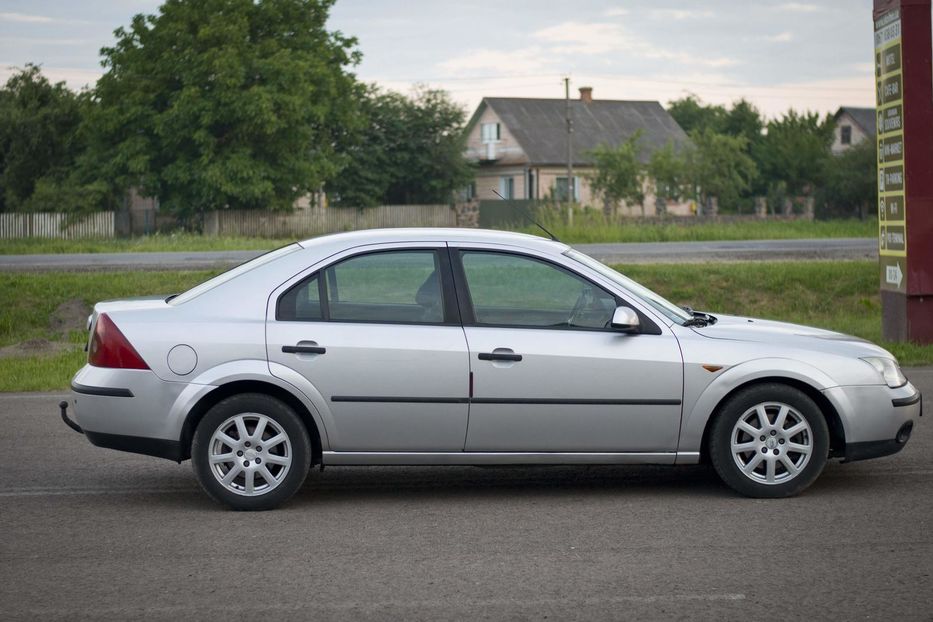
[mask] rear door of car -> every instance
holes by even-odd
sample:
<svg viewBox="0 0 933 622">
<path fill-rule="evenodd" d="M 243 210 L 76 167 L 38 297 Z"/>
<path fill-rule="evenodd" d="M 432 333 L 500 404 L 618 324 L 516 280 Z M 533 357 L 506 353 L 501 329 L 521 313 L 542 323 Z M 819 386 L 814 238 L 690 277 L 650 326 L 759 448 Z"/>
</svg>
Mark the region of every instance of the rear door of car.
<svg viewBox="0 0 933 622">
<path fill-rule="evenodd" d="M 470 353 L 472 393 L 466 451 L 586 452 L 624 452 L 667 453 L 676 451 L 680 424 L 683 377 L 682 358 L 678 342 L 667 326 L 652 320 L 641 310 L 642 333 L 629 335 L 607 327 L 616 305 L 630 303 L 567 267 L 526 253 L 451 243 L 457 289 Z"/>
<path fill-rule="evenodd" d="M 320 393 L 326 405 L 330 448 L 335 451 L 462 451 L 466 431 L 469 405 L 469 364 L 466 343 L 456 304 L 446 244 L 393 244 L 344 253 L 321 267 L 298 277 L 273 293 L 267 325 L 267 351 L 273 374 L 277 364 L 298 372 Z"/>
</svg>

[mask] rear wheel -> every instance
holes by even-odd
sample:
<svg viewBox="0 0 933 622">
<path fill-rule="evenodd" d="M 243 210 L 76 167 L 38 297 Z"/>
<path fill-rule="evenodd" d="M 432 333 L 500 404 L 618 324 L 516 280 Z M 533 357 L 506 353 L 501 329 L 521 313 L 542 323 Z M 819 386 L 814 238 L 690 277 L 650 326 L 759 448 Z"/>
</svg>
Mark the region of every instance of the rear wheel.
<svg viewBox="0 0 933 622">
<path fill-rule="evenodd" d="M 192 464 L 199 483 L 213 499 L 235 510 L 264 510 L 276 507 L 290 498 L 302 485 L 310 468 L 311 444 L 303 423 L 291 408 L 275 398 L 262 394 L 240 394 L 224 399 L 208 411 L 195 430 L 192 446 Z"/>
<path fill-rule="evenodd" d="M 740 493 L 750 497 L 771 498 L 792 496 L 804 490 L 820 475 L 827 461 L 829 446 L 829 430 L 825 419 L 818 407 L 805 393 L 788 385 L 769 383 L 750 387 L 737 393 L 725 404 L 712 424 L 709 437 L 709 455 L 715 469 L 724 482 Z"/>
</svg>

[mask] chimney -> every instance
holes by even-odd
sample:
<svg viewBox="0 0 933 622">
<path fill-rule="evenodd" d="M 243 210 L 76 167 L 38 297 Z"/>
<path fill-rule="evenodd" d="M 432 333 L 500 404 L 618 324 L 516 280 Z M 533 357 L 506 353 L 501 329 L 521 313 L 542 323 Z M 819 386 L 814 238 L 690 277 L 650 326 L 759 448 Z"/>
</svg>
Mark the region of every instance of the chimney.
<svg viewBox="0 0 933 622">
<path fill-rule="evenodd" d="M 580 97 L 580 101 L 587 104 L 591 103 L 593 100 L 592 94 L 593 88 L 586 86 L 579 88 Z"/>
</svg>

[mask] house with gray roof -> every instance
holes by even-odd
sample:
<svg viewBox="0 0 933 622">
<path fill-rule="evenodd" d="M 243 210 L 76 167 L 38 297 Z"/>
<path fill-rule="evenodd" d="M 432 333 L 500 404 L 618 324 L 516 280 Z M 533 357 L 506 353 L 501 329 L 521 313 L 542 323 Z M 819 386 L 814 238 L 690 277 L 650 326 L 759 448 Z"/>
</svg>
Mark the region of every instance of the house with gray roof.
<svg viewBox="0 0 933 622">
<path fill-rule="evenodd" d="M 567 193 L 567 143 L 566 100 L 559 99 L 485 97 L 468 123 L 466 157 L 477 164 L 474 195 L 481 200 L 496 199 L 495 190 L 509 199 L 544 199 L 550 197 L 562 199 Z M 681 145 L 688 141 L 686 134 L 669 113 L 656 101 L 626 101 L 593 99 L 591 87 L 580 88 L 580 98 L 570 101 L 572 128 L 572 158 L 576 202 L 584 205 L 603 206 L 598 197 L 593 196 L 587 176 L 593 171 L 592 150 L 602 144 L 617 146 L 639 131 L 643 158 L 647 159 L 653 151 L 669 143 Z M 649 182 L 644 213 L 654 214 L 655 203 Z M 621 205 L 621 213 L 642 214 L 642 206 Z M 669 211 L 689 213 L 688 205 L 668 206 Z"/>
<path fill-rule="evenodd" d="M 874 140 L 876 136 L 876 113 L 875 108 L 866 108 L 843 106 L 838 109 L 834 116 L 835 126 L 833 143 L 831 149 L 833 154 L 839 155 L 867 138 Z"/>
</svg>

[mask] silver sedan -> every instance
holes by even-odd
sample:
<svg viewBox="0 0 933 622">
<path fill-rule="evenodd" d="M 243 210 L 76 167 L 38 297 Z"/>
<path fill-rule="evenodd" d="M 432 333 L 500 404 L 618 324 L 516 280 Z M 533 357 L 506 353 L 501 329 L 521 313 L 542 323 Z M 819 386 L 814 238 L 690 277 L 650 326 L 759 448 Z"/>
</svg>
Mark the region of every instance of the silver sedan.
<svg viewBox="0 0 933 622">
<path fill-rule="evenodd" d="M 528 235 L 465 229 L 395 229 L 356 232 L 316 238 L 277 249 L 176 296 L 97 303 L 89 319 L 89 362 L 73 377 L 71 401 L 60 404 L 63 419 L 95 445 L 182 461 L 191 458 L 197 479 L 210 497 L 237 510 L 269 509 L 293 496 L 313 465 L 685 464 L 709 462 L 729 487 L 752 497 L 786 497 L 802 491 L 816 479 L 830 457 L 852 461 L 901 451 L 922 411 L 921 397 L 886 350 L 858 338 L 798 325 L 684 310 L 617 272 L 559 242 Z"/>
</svg>

